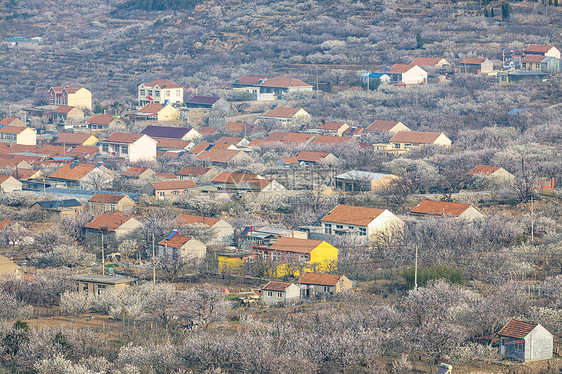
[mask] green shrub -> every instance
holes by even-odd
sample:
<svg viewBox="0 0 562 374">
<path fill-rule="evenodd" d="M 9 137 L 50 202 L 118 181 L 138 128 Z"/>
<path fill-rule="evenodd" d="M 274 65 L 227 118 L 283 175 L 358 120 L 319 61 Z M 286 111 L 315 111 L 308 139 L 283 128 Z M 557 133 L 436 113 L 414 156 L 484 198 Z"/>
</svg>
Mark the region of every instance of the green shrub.
<svg viewBox="0 0 562 374">
<path fill-rule="evenodd" d="M 464 282 L 462 269 L 453 266 L 436 264 L 428 267 L 418 269 L 418 286 L 424 287 L 430 280 L 446 279 L 448 282 L 453 283 L 461 284 Z M 414 288 L 414 282 L 415 276 L 413 267 L 403 270 L 402 276 L 410 288 Z"/>
</svg>

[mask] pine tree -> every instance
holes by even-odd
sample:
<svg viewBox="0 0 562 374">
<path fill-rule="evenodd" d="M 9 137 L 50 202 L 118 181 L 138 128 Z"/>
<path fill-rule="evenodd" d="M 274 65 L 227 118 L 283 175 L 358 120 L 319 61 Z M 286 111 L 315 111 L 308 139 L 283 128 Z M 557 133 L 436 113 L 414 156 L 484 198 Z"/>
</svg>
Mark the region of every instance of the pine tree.
<svg viewBox="0 0 562 374">
<path fill-rule="evenodd" d="M 559 6 L 559 1 L 558 0 L 554 0 L 554 6 L 557 7 Z"/>
<path fill-rule="evenodd" d="M 425 44 L 422 38 L 421 33 L 418 32 L 416 35 L 417 45 L 417 49 L 424 49 L 424 44 Z"/>
<path fill-rule="evenodd" d="M 548 3 L 549 6 L 552 6 L 553 4 L 552 0 L 549 0 Z"/>
<path fill-rule="evenodd" d="M 513 12 L 513 11 L 509 3 L 508 2 L 504 2 L 501 4 L 502 20 L 506 21 L 509 20 L 510 16 Z"/>
<path fill-rule="evenodd" d="M 489 17 L 489 15 L 488 8 L 484 8 L 484 17 Z"/>
<path fill-rule="evenodd" d="M 495 18 L 494 9 L 492 6 L 491 10 L 490 17 Z"/>
</svg>

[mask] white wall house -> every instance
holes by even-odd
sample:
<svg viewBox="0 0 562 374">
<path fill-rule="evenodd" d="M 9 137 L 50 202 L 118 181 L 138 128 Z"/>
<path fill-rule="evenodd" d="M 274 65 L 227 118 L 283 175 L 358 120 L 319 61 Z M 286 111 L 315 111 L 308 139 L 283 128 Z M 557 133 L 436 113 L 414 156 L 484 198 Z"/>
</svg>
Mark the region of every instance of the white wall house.
<svg viewBox="0 0 562 374">
<path fill-rule="evenodd" d="M 147 135 L 139 134 L 114 133 L 105 139 L 100 141 L 100 154 L 103 156 L 112 156 L 124 158 L 131 162 L 154 160 L 156 159 L 157 141 Z"/>
<path fill-rule="evenodd" d="M 165 79 L 158 79 L 154 81 L 146 83 L 141 83 L 138 87 L 138 103 L 141 107 L 150 103 L 158 103 L 162 105 L 171 104 L 176 104 L 183 105 L 184 101 L 183 97 L 184 89 L 182 86 Z"/>
<path fill-rule="evenodd" d="M 395 64 L 386 71 L 384 73 L 390 76 L 392 81 L 396 83 L 401 82 L 407 85 L 414 85 L 423 84 L 427 82 L 428 73 L 417 65 L 411 66 L 413 65 Z"/>
</svg>

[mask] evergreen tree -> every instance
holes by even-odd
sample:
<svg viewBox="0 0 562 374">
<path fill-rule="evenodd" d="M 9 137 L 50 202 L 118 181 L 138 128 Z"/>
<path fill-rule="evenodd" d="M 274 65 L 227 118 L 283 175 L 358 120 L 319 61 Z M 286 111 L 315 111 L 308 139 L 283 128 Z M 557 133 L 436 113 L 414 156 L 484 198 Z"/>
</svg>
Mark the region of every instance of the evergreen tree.
<svg viewBox="0 0 562 374">
<path fill-rule="evenodd" d="M 494 8 L 492 6 L 491 9 L 490 17 L 494 18 L 495 16 L 494 12 Z"/>
<path fill-rule="evenodd" d="M 553 4 L 552 0 L 549 0 L 548 3 L 549 6 L 552 6 Z"/>
<path fill-rule="evenodd" d="M 418 32 L 416 35 L 417 45 L 417 49 L 424 49 L 424 44 L 425 44 L 422 38 L 421 33 Z"/>
<path fill-rule="evenodd" d="M 488 8 L 484 8 L 484 17 L 489 17 L 489 15 Z"/>
<path fill-rule="evenodd" d="M 558 0 L 554 0 L 554 6 L 558 7 L 559 5 L 559 1 Z"/>
<path fill-rule="evenodd" d="M 502 20 L 506 21 L 509 20 L 510 17 L 513 12 L 513 11 L 509 3 L 508 2 L 504 2 L 501 4 Z"/>
</svg>

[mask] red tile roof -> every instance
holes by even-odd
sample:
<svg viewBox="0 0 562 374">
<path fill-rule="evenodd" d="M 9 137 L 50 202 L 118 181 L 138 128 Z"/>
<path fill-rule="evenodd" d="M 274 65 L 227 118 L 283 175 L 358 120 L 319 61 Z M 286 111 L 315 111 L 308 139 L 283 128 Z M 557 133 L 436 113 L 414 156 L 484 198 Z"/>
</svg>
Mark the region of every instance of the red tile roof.
<svg viewBox="0 0 562 374">
<path fill-rule="evenodd" d="M 108 125 L 120 116 L 116 115 L 95 115 L 86 121 L 87 124 L 105 125 Z"/>
<path fill-rule="evenodd" d="M 196 184 L 191 180 L 171 180 L 168 181 L 151 182 L 151 185 L 157 190 L 184 190 L 190 188 L 196 187 Z"/>
<path fill-rule="evenodd" d="M 176 174 L 169 172 L 165 173 L 157 173 L 153 175 L 153 178 L 163 180 L 177 180 L 177 178 Z"/>
<path fill-rule="evenodd" d="M 528 55 L 530 56 L 526 56 L 520 61 L 524 62 L 537 63 L 541 63 L 542 61 L 546 59 L 546 57 L 541 55 Z"/>
<path fill-rule="evenodd" d="M 71 110 L 75 108 L 74 106 L 60 105 L 54 111 L 53 109 L 53 113 L 57 113 L 68 114 Z"/>
<path fill-rule="evenodd" d="M 123 175 L 126 176 L 138 177 L 139 176 L 146 171 L 150 169 L 149 168 L 137 167 L 132 167 L 126 171 Z"/>
<path fill-rule="evenodd" d="M 25 126 L 25 123 L 19 119 L 14 117 L 6 117 L 8 118 L 4 118 L 1 122 L 0 120 L 0 126 L 7 126 L 14 122 L 14 124 L 18 126 L 18 127 L 22 127 Z"/>
<path fill-rule="evenodd" d="M 520 339 L 524 339 L 537 325 L 537 324 L 527 322 L 518 320 L 512 318 L 496 335 L 502 336 Z"/>
<path fill-rule="evenodd" d="M 335 286 L 339 281 L 342 277 L 342 275 L 329 274 L 323 273 L 312 273 L 308 272 L 303 275 L 298 281 L 298 283 L 305 284 L 316 285 L 331 286 Z"/>
<path fill-rule="evenodd" d="M 300 80 L 294 78 L 286 77 L 276 77 L 266 80 L 262 84 L 262 86 L 277 87 L 285 88 L 294 87 L 312 87 L 312 86 Z"/>
<path fill-rule="evenodd" d="M 0 133 L 21 134 L 20 133 L 27 129 L 27 127 L 5 126 L 0 128 Z"/>
<path fill-rule="evenodd" d="M 236 145 L 241 142 L 244 138 L 239 137 L 235 137 L 223 136 L 214 143 L 217 144 L 223 144 Z"/>
<path fill-rule="evenodd" d="M 52 144 L 61 145 L 80 145 L 87 141 L 93 135 L 82 133 L 69 133 L 59 132 L 55 138 L 51 142 Z"/>
<path fill-rule="evenodd" d="M 162 110 L 165 107 L 160 104 L 156 103 L 151 103 L 147 104 L 137 111 L 140 113 L 143 113 L 156 114 Z"/>
<path fill-rule="evenodd" d="M 282 142 L 299 143 L 306 143 L 311 141 L 311 140 L 316 136 L 312 134 L 292 133 L 288 133 L 282 140 Z"/>
<path fill-rule="evenodd" d="M 211 143 L 207 142 L 200 142 L 196 144 L 188 153 L 192 154 L 196 154 L 196 155 L 204 151 L 209 147 L 211 146 Z"/>
<path fill-rule="evenodd" d="M 401 122 L 395 121 L 380 120 L 376 120 L 370 124 L 365 130 L 366 131 L 389 131 L 394 127 Z"/>
<path fill-rule="evenodd" d="M 270 281 L 264 286 L 263 286 L 262 290 L 267 291 L 285 292 L 287 288 L 291 285 L 291 283 L 281 282 Z"/>
<path fill-rule="evenodd" d="M 101 227 L 106 227 L 108 231 L 114 231 L 120 227 L 125 223 L 131 219 L 132 217 L 126 215 L 122 212 L 116 211 L 112 213 L 104 213 L 95 218 L 95 219 L 86 225 L 85 226 L 86 228 L 100 230 Z"/>
<path fill-rule="evenodd" d="M 95 193 L 88 201 L 88 202 L 109 203 L 117 204 L 118 203 L 128 195 L 105 194 L 101 193 Z"/>
<path fill-rule="evenodd" d="M 130 144 L 134 143 L 145 135 L 141 134 L 134 134 L 124 133 L 114 132 L 109 136 L 105 139 L 102 141 L 104 142 L 121 143 Z"/>
<path fill-rule="evenodd" d="M 234 157 L 242 151 L 237 150 L 219 149 L 215 148 L 211 148 L 210 150 L 202 152 L 196 156 L 196 160 L 222 163 L 226 163 L 230 161 Z"/>
<path fill-rule="evenodd" d="M 208 217 L 199 216 L 186 214 L 181 214 L 176 218 L 176 222 L 181 226 L 194 225 L 200 224 L 205 225 L 211 227 L 215 225 L 216 223 L 220 221 L 219 219 Z"/>
<path fill-rule="evenodd" d="M 418 57 L 411 62 L 410 65 L 414 66 L 416 65 L 422 67 L 433 67 L 439 63 L 442 59 L 443 58 L 430 58 Z"/>
<path fill-rule="evenodd" d="M 550 49 L 555 48 L 554 46 L 550 45 L 529 45 L 524 51 L 524 53 L 547 53 Z"/>
<path fill-rule="evenodd" d="M 211 170 L 211 168 L 205 167 L 185 166 L 177 172 L 176 171 L 176 175 L 189 176 L 199 177 L 204 175 Z"/>
<path fill-rule="evenodd" d="M 78 181 L 97 167 L 94 165 L 88 164 L 78 163 L 71 168 L 72 164 L 68 163 L 61 166 L 61 167 L 51 174 L 50 173 L 49 178 L 53 178 L 67 180 L 71 180 Z"/>
<path fill-rule="evenodd" d="M 407 72 L 413 68 L 413 66 L 412 65 L 400 64 L 394 64 L 384 73 L 391 73 L 402 74 Z"/>
<path fill-rule="evenodd" d="M 462 64 L 475 65 L 479 65 L 485 61 L 487 59 L 485 58 L 465 58 L 459 63 Z"/>
<path fill-rule="evenodd" d="M 426 132 L 400 131 L 395 134 L 390 140 L 389 142 L 404 143 L 430 144 L 434 143 L 437 139 L 443 133 L 433 132 Z"/>
<path fill-rule="evenodd" d="M 175 83 L 165 79 L 157 79 L 155 80 L 147 83 L 143 83 L 144 85 L 149 87 L 153 87 L 157 85 L 162 88 L 183 88 L 183 87 Z"/>
<path fill-rule="evenodd" d="M 321 219 L 321 221 L 347 224 L 351 225 L 366 226 L 370 223 L 386 210 L 382 209 L 363 207 L 360 207 L 340 204 L 333 209 L 330 213 Z"/>
<path fill-rule="evenodd" d="M 15 222 L 9 219 L 4 219 L 4 220 L 0 222 L 0 230 L 4 230 L 5 228 L 14 224 L 15 224 Z"/>
<path fill-rule="evenodd" d="M 317 137 L 309 144 L 318 145 L 335 145 L 344 143 L 351 140 L 351 138 L 333 136 L 321 135 Z"/>
<path fill-rule="evenodd" d="M 500 169 L 500 167 L 489 166 L 485 165 L 478 165 L 472 169 L 466 174 L 470 175 L 488 175 Z"/>
<path fill-rule="evenodd" d="M 218 128 L 212 127 L 202 127 L 197 131 L 202 135 L 212 135 L 216 133 L 217 129 Z"/>
<path fill-rule="evenodd" d="M 412 213 L 425 214 L 437 215 L 446 216 L 454 216 L 458 217 L 469 208 L 472 206 L 468 204 L 449 202 L 435 201 L 427 200 L 422 200 L 418 205 L 411 210 Z"/>
<path fill-rule="evenodd" d="M 310 253 L 321 244 L 324 242 L 320 240 L 303 239 L 286 237 L 281 237 L 274 243 L 268 248 L 279 251 L 302 253 Z"/>
<path fill-rule="evenodd" d="M 243 183 L 257 178 L 258 176 L 255 174 L 238 173 L 228 172 L 222 172 L 211 180 L 212 183 L 222 183 L 226 184 L 231 183 Z"/>
<path fill-rule="evenodd" d="M 227 124 L 226 122 L 225 129 L 228 131 L 234 133 L 243 133 L 246 127 L 247 129 L 248 125 L 242 122 L 228 122 Z"/>
<path fill-rule="evenodd" d="M 50 87 L 56 92 L 62 92 L 63 88 L 67 93 L 71 94 L 73 94 L 75 93 L 82 88 L 85 88 L 82 86 L 58 86 L 54 87 Z"/>
<path fill-rule="evenodd" d="M 325 122 L 316 127 L 318 128 L 316 129 L 329 130 L 336 131 L 340 129 L 341 127 L 345 125 L 345 123 L 339 122 Z"/>
<path fill-rule="evenodd" d="M 301 110 L 301 108 L 288 108 L 276 107 L 267 111 L 263 114 L 264 117 L 283 118 L 292 118 L 295 114 Z"/>
<path fill-rule="evenodd" d="M 281 159 L 284 163 L 289 164 L 299 164 L 299 160 L 295 157 L 282 157 Z"/>
<path fill-rule="evenodd" d="M 190 240 L 193 238 L 188 236 L 175 235 L 172 239 L 168 240 L 163 240 L 158 243 L 159 245 L 166 246 L 174 248 L 180 248 Z"/>
<path fill-rule="evenodd" d="M 298 161 L 311 162 L 318 162 L 323 159 L 330 154 L 329 152 L 311 151 L 302 151 L 295 157 Z"/>
</svg>

